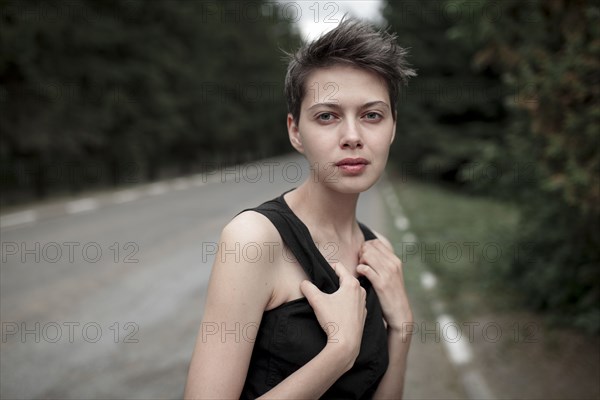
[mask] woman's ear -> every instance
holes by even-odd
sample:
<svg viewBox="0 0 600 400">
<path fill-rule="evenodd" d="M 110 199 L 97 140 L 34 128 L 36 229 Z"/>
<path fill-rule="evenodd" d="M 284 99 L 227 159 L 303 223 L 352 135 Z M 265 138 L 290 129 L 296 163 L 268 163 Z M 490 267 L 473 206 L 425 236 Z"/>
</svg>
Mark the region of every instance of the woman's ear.
<svg viewBox="0 0 600 400">
<path fill-rule="evenodd" d="M 394 120 L 392 131 L 392 137 L 391 135 L 390 145 L 392 144 L 395 138 L 396 130 L 396 120 Z"/>
<path fill-rule="evenodd" d="M 287 118 L 287 127 L 288 131 L 289 139 L 292 145 L 299 153 L 304 154 L 304 151 L 300 134 L 298 126 L 293 117 L 291 113 L 288 113 Z"/>
</svg>

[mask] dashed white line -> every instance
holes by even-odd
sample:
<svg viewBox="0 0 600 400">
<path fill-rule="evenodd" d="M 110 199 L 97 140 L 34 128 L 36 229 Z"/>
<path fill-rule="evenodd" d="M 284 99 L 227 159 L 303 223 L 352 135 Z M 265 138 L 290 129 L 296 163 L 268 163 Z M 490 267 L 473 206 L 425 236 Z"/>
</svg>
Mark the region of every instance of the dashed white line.
<svg viewBox="0 0 600 400">
<path fill-rule="evenodd" d="M 209 176 L 212 174 L 207 174 L 205 178 L 205 181 L 208 183 L 223 183 L 227 181 L 227 177 L 226 175 L 224 180 L 223 177 L 221 173 L 220 173 L 217 175 Z"/>
<path fill-rule="evenodd" d="M 174 190 L 185 190 L 189 188 L 191 186 L 187 178 L 179 178 L 174 180 L 172 186 Z"/>
<path fill-rule="evenodd" d="M 388 192 L 385 196 L 387 203 L 392 207 L 397 207 L 398 205 L 397 199 L 396 199 L 394 195 L 389 192 Z"/>
<path fill-rule="evenodd" d="M 466 338 L 462 334 L 461 328 L 448 314 L 442 314 L 437 318 L 437 322 L 439 323 L 441 331 L 443 343 L 448 353 L 450 359 L 453 364 L 459 366 L 469 363 L 472 359 L 472 353 Z"/>
<path fill-rule="evenodd" d="M 37 219 L 37 215 L 35 211 L 31 210 L 28 210 L 19 212 L 5 215 L 0 218 L 0 228 L 5 228 L 17 225 L 25 224 L 35 222 Z"/>
<path fill-rule="evenodd" d="M 437 279 L 436 276 L 432 273 L 428 271 L 426 271 L 421 274 L 421 285 L 427 290 L 429 290 L 434 289 L 437 283 Z"/>
<path fill-rule="evenodd" d="M 491 390 L 483 377 L 477 370 L 469 370 L 464 373 L 463 378 L 463 383 L 468 395 L 470 399 L 480 399 L 485 400 L 490 399 L 494 399 Z"/>
<path fill-rule="evenodd" d="M 207 179 L 204 174 L 200 174 L 193 176 L 190 180 L 191 185 L 197 187 L 199 187 L 204 185 L 207 183 Z"/>
<path fill-rule="evenodd" d="M 441 300 L 434 298 L 431 303 L 431 308 L 435 315 L 443 315 L 445 312 L 446 308 L 445 304 Z"/>
<path fill-rule="evenodd" d="M 463 337 L 460 326 L 445 312 L 445 304 L 434 296 L 431 305 L 434 314 L 438 315 L 437 322 L 440 326 L 444 346 L 450 360 L 455 366 L 459 368 L 463 385 L 470 399 L 495 399 L 483 376 L 474 367 L 471 363 L 473 356 L 471 348 L 465 337 Z M 400 232 L 404 232 L 402 239 L 403 242 L 416 242 L 417 238 L 413 233 L 407 231 L 409 223 L 407 218 L 403 216 L 397 195 L 388 182 L 383 189 L 383 194 L 393 216 L 395 216 L 394 223 L 396 227 Z M 428 271 L 421 273 L 421 285 L 427 290 L 432 290 L 437 284 L 437 279 L 435 275 Z"/>
<path fill-rule="evenodd" d="M 415 243 L 417 240 L 416 236 L 414 234 L 410 232 L 406 232 L 402 237 L 402 242 L 407 243 Z"/>
<path fill-rule="evenodd" d="M 400 215 L 395 218 L 394 223 L 396 227 L 399 231 L 406 231 L 409 227 L 409 222 L 407 218 L 403 216 Z"/>
<path fill-rule="evenodd" d="M 147 191 L 147 194 L 152 196 L 159 195 L 166 193 L 168 191 L 168 187 L 166 184 L 162 183 L 157 183 L 150 185 L 150 186 Z"/>
<path fill-rule="evenodd" d="M 166 193 L 171 189 L 176 190 L 184 190 L 193 187 L 199 187 L 207 184 L 230 181 L 238 178 L 233 175 L 233 179 L 221 170 L 216 170 L 205 173 L 196 174 L 186 178 L 175 178 L 170 184 L 166 182 L 157 182 L 146 187 L 146 189 L 128 189 L 112 194 L 111 199 L 113 204 L 119 204 L 133 201 L 146 195 L 151 196 L 160 195 Z M 0 216 L 0 228 L 5 228 L 35 222 L 41 218 L 37 210 L 27 210 L 25 211 Z M 64 204 L 64 209 L 67 214 L 75 214 L 95 210 L 105 203 L 93 198 L 85 198 L 71 201 Z M 45 215 L 42 211 L 42 216 Z"/>
<path fill-rule="evenodd" d="M 79 200 L 71 201 L 65 205 L 65 209 L 68 214 L 73 214 L 90 211 L 98 208 L 98 203 L 95 199 L 89 198 Z"/>
<path fill-rule="evenodd" d="M 125 203 L 128 202 L 133 201 L 139 198 L 142 194 L 135 190 L 124 190 L 119 192 L 118 192 L 113 195 L 113 202 L 117 204 Z"/>
</svg>

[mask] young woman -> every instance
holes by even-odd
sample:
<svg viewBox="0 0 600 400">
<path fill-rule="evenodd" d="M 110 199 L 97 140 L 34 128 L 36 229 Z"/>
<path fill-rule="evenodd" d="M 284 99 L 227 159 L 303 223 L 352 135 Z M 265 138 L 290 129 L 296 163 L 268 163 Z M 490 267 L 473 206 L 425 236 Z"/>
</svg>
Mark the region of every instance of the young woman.
<svg viewBox="0 0 600 400">
<path fill-rule="evenodd" d="M 373 186 L 384 171 L 396 126 L 395 108 L 400 85 L 415 73 L 405 63 L 403 50 L 397 46 L 395 36 L 374 30 L 363 22 L 346 18 L 337 28 L 303 47 L 291 57 L 285 84 L 289 111 L 287 125 L 290 142 L 295 149 L 306 157 L 315 174 L 296 188 L 255 208 L 240 213 L 223 229 L 220 241 L 221 250 L 252 245 L 262 247 L 260 260 L 232 257 L 220 252 L 216 256 L 209 284 L 203 320 L 190 366 L 185 397 L 215 399 L 252 398 L 302 399 L 315 398 L 401 398 L 410 336 L 404 328 L 413 319 L 405 291 L 401 262 L 387 239 L 358 222 L 355 215 L 359 194 Z M 334 244 L 336 262 L 329 262 L 315 244 Z"/>
</svg>

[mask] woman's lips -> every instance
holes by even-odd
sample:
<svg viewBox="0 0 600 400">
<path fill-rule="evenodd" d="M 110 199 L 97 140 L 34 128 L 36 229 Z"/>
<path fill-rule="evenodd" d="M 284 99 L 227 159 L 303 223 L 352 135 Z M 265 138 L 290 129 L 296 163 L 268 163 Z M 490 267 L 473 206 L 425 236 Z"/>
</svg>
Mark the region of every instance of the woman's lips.
<svg viewBox="0 0 600 400">
<path fill-rule="evenodd" d="M 340 170 L 349 175 L 356 175 L 362 173 L 366 168 L 369 162 L 363 158 L 346 158 L 339 161 L 336 164 Z"/>
<path fill-rule="evenodd" d="M 343 164 L 338 166 L 339 169 L 344 172 L 348 174 L 354 175 L 362 173 L 366 168 L 368 164 L 352 164 L 354 165 L 348 164 Z"/>
</svg>

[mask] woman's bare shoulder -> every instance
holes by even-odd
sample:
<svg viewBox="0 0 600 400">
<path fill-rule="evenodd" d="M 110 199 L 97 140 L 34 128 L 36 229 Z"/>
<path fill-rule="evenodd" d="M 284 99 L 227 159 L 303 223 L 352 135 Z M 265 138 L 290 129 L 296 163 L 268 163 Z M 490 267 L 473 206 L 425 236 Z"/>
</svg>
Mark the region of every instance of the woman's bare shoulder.
<svg viewBox="0 0 600 400">
<path fill-rule="evenodd" d="M 276 228 L 268 218 L 259 212 L 248 210 L 237 215 L 223 228 L 222 235 L 222 240 L 232 239 L 242 242 L 266 242 L 281 241 L 281 238 Z"/>
<path fill-rule="evenodd" d="M 266 217 L 259 213 L 252 211 L 246 211 L 237 215 L 223 228 L 215 256 L 208 289 L 206 313 L 213 318 L 219 315 L 233 316 L 238 319 L 246 315 L 251 315 L 258 320 L 273 295 L 274 285 L 274 274 L 276 270 L 277 262 L 270 258 L 265 243 L 272 243 L 281 240 L 276 229 Z"/>
</svg>

